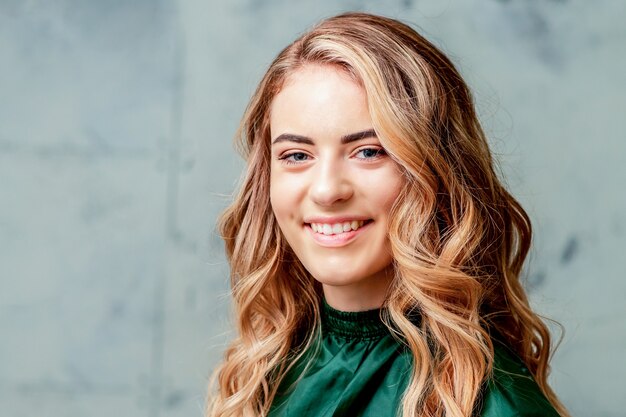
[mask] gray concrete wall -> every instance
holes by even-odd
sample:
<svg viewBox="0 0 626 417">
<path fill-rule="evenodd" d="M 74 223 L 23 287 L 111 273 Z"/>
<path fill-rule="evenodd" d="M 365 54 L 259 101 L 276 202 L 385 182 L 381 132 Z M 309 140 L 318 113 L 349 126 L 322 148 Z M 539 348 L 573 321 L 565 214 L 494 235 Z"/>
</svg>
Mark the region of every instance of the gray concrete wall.
<svg viewBox="0 0 626 417">
<path fill-rule="evenodd" d="M 576 416 L 626 416 L 626 349 L 624 257 L 626 253 L 626 167 L 626 117 L 626 2 L 617 1 L 410 1 L 286 1 L 282 0 L 91 2 L 1 0 L 0 5 L 0 367 L 0 415 L 5 416 L 201 416 L 207 378 L 230 337 L 228 274 L 221 243 L 214 230 L 215 218 L 227 202 L 243 165 L 231 147 L 232 135 L 255 84 L 275 54 L 299 33 L 321 18 L 346 10 L 367 10 L 410 21 L 452 57 L 474 89 L 481 116 L 512 191 L 528 210 L 535 224 L 534 250 L 528 266 L 528 287 L 536 310 L 564 324 L 567 333 L 554 359 L 552 381 L 555 389 Z"/>
</svg>

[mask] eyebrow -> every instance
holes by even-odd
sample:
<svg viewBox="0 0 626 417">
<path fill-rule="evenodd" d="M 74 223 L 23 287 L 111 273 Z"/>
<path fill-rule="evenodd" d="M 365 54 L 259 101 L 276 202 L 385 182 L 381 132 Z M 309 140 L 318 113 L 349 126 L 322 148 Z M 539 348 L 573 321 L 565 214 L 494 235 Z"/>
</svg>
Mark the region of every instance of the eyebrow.
<svg viewBox="0 0 626 417">
<path fill-rule="evenodd" d="M 272 145 L 282 142 L 287 141 L 304 144 L 315 145 L 312 139 L 308 137 L 289 133 L 285 133 L 280 135 L 273 141 Z M 341 137 L 341 144 L 347 144 L 355 141 L 362 140 L 367 138 L 378 137 L 374 129 L 369 129 L 364 131 L 348 134 Z"/>
</svg>

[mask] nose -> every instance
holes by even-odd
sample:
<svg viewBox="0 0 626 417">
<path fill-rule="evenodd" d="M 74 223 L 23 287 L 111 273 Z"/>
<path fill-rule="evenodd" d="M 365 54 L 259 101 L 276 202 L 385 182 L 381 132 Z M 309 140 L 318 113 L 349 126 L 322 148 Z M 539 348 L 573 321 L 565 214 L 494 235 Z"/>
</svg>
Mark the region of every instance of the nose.
<svg viewBox="0 0 626 417">
<path fill-rule="evenodd" d="M 312 200 L 319 206 L 331 206 L 340 202 L 349 200 L 353 194 L 353 186 L 346 169 L 341 162 L 327 159 L 318 162 L 317 169 L 312 172 L 312 180 L 309 193 Z"/>
</svg>

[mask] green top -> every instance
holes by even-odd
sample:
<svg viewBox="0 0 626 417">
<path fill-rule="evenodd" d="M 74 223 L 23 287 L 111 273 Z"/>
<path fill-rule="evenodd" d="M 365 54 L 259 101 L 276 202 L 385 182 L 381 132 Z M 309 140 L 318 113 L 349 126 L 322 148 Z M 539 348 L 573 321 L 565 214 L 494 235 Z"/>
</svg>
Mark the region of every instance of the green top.
<svg viewBox="0 0 626 417">
<path fill-rule="evenodd" d="M 324 302 L 322 308 L 322 332 L 317 351 L 313 348 L 290 371 L 280 385 L 268 417 L 338 417 L 342 416 L 379 417 L 396 416 L 401 405 L 401 398 L 409 380 L 412 361 L 410 351 L 395 339 L 380 319 L 380 309 L 360 312 L 344 312 L 334 309 Z M 527 369 L 518 358 L 503 345 L 495 342 L 494 376 L 484 386 L 479 416 L 486 417 L 559 417 L 557 413 L 543 395 Z"/>
</svg>

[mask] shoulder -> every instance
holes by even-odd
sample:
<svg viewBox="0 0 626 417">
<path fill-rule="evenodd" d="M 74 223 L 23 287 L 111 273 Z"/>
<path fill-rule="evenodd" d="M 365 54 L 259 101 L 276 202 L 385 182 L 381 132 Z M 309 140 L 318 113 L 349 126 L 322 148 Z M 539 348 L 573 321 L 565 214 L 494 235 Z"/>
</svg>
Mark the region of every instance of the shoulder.
<svg viewBox="0 0 626 417">
<path fill-rule="evenodd" d="M 484 386 L 482 400 L 482 410 L 478 416 L 485 417 L 559 417 L 559 415 L 543 394 L 529 371 L 520 359 L 505 346 L 494 340 L 494 358 L 493 373 Z"/>
</svg>

